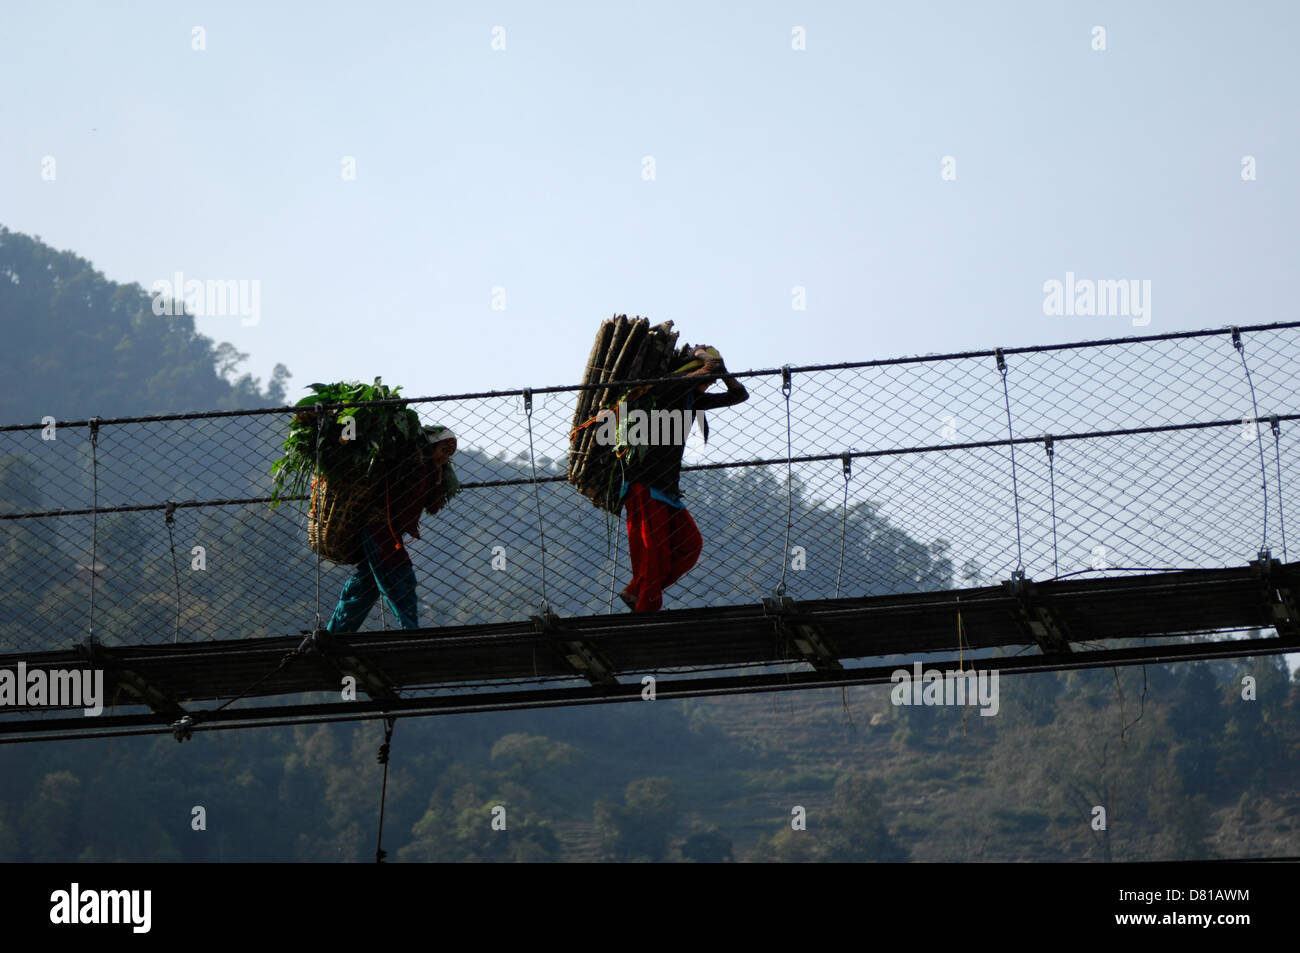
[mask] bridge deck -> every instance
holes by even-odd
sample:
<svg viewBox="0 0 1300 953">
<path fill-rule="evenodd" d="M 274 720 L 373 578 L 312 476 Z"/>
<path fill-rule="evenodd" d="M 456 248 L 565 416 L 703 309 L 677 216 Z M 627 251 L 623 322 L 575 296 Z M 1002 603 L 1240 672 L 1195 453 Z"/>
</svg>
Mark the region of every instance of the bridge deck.
<svg viewBox="0 0 1300 953">
<path fill-rule="evenodd" d="M 436 708 L 467 710 L 626 699 L 640 691 L 640 675 L 670 671 L 676 696 L 879 681 L 892 665 L 873 669 L 862 661 L 923 656 L 985 655 L 978 667 L 1026 668 L 987 658 L 989 649 L 1031 646 L 1034 671 L 1179 656 L 1172 650 L 1073 651 L 1083 643 L 1276 628 L 1279 638 L 1243 642 L 1223 637 L 1190 651 L 1189 658 L 1300 650 L 1294 608 L 1300 564 L 1271 562 L 1235 568 L 1054 581 L 862 598 L 687 609 L 654 614 L 535 619 L 510 623 L 330 636 L 313 646 L 300 635 L 158 646 L 111 646 L 0 656 L 0 670 L 105 669 L 105 699 L 152 708 L 145 714 L 53 719 L 14 706 L 0 723 L 0 739 L 52 732 L 104 733 L 113 727 L 150 725 L 155 732 L 189 712 L 202 722 L 209 716 L 191 710 L 192 702 L 339 691 L 345 673 L 357 677 L 359 702 L 227 709 L 220 719 L 267 724 L 289 712 L 369 713 Z M 793 662 L 777 679 L 740 672 L 749 666 Z M 437 704 L 411 698 L 410 690 L 445 689 Z M 483 691 L 483 685 L 519 679 L 518 691 Z M 452 704 L 444 691 L 463 697 L 473 688 L 473 704 Z M 588 683 L 557 691 L 546 682 Z M 727 678 L 710 677 L 720 669 L 737 670 Z M 965 638 L 959 648 L 958 618 Z"/>
</svg>

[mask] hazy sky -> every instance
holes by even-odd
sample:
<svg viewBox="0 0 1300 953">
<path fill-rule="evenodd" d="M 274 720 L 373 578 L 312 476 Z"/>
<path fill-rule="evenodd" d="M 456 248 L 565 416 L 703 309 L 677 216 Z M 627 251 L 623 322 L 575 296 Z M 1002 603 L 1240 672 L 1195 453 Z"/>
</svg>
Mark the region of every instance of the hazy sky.
<svg viewBox="0 0 1300 953">
<path fill-rule="evenodd" d="M 264 378 L 278 360 L 294 371 L 291 396 L 312 380 L 382 376 L 413 394 L 576 382 L 599 320 L 617 311 L 676 321 L 684 340 L 717 344 L 735 369 L 1294 319 L 1298 181 L 1296 2 L 746 3 L 65 3 L 5 1 L 0 33 L 1 223 L 88 258 L 111 279 L 145 285 L 170 277 L 260 281 L 259 323 L 205 316 L 199 330 L 252 354 L 246 368 Z M 1076 277 L 1150 282 L 1150 325 L 1122 316 L 1045 316 L 1043 282 Z M 1243 156 L 1254 156 L 1256 180 L 1243 180 Z"/>
</svg>

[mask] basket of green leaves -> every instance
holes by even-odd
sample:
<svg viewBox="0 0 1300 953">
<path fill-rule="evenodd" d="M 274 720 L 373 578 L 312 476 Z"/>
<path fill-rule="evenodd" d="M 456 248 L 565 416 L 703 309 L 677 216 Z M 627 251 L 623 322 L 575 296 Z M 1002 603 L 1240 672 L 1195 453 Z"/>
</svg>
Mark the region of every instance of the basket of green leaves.
<svg viewBox="0 0 1300 953">
<path fill-rule="evenodd" d="M 340 563 L 356 563 L 361 530 L 374 515 L 378 502 L 376 488 L 413 465 L 428 445 L 417 413 L 396 398 L 400 387 L 387 387 L 376 377 L 373 385 L 350 382 L 308 385 L 314 393 L 300 400 L 283 447 L 284 455 L 272 464 L 272 507 L 289 497 L 301 497 L 309 492 L 308 539 L 311 549 L 325 559 Z"/>
</svg>

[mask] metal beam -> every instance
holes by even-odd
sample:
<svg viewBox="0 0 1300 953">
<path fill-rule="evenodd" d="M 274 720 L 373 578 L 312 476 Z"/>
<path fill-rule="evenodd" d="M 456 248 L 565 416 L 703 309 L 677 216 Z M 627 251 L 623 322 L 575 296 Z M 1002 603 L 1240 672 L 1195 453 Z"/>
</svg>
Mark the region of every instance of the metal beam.
<svg viewBox="0 0 1300 953">
<path fill-rule="evenodd" d="M 350 675 L 356 679 L 358 684 L 372 699 L 392 701 L 399 697 L 396 684 L 374 665 L 353 649 L 344 638 L 322 631 L 306 633 L 312 637 L 310 643 L 305 641 L 304 645 L 310 644 L 314 650 L 338 669 L 341 675 Z"/>
<path fill-rule="evenodd" d="M 248 709 L 229 708 L 194 721 L 193 731 L 366 720 L 390 716 L 422 716 L 641 701 L 641 684 L 628 683 L 613 688 L 602 686 L 480 693 L 401 699 L 394 703 L 368 702 L 302 704 Z M 1274 637 L 1074 652 L 1070 654 L 967 659 L 962 666 L 968 670 L 986 670 L 1008 675 L 1257 656 L 1300 652 L 1300 639 Z M 840 687 L 846 685 L 889 684 L 896 665 L 831 671 L 788 672 L 709 678 L 681 678 L 657 682 L 655 695 L 658 700 Z M 0 721 L 0 743 L 173 733 L 171 725 L 159 725 L 157 715 L 139 714 L 95 718 L 50 719 L 37 722 Z M 957 658 L 927 663 L 928 667 L 957 666 Z"/>
<path fill-rule="evenodd" d="M 187 713 L 185 708 L 163 691 L 150 683 L 134 671 L 120 664 L 111 649 L 91 638 L 76 645 L 75 650 L 92 668 L 99 667 L 103 669 L 107 681 L 111 681 L 114 687 L 120 688 L 157 713 L 175 719 L 184 717 Z"/>
<path fill-rule="evenodd" d="M 832 644 L 819 627 L 800 613 L 799 608 L 791 597 L 782 595 L 776 598 L 765 597 L 763 601 L 765 613 L 773 619 L 778 631 L 789 648 L 798 654 L 818 671 L 838 671 L 844 669 Z"/>
<path fill-rule="evenodd" d="M 559 617 L 548 610 L 544 616 L 529 617 L 538 633 L 548 640 L 568 663 L 576 674 L 586 679 L 594 686 L 620 686 L 619 682 L 607 660 L 587 641 L 566 637 L 560 625 Z"/>
<path fill-rule="evenodd" d="M 1294 637 L 1300 635 L 1300 601 L 1294 588 L 1288 582 L 1281 563 L 1264 550 L 1257 560 L 1250 563 L 1251 570 L 1261 581 L 1262 587 L 1261 600 L 1265 608 L 1266 618 L 1270 619 L 1279 636 Z"/>
<path fill-rule="evenodd" d="M 1010 580 L 1005 580 L 1002 584 L 1007 593 L 1016 600 L 1014 614 L 1018 622 L 1035 641 L 1045 654 L 1071 653 L 1069 629 L 1043 600 L 1034 583 L 1020 574 L 1014 574 Z"/>
</svg>

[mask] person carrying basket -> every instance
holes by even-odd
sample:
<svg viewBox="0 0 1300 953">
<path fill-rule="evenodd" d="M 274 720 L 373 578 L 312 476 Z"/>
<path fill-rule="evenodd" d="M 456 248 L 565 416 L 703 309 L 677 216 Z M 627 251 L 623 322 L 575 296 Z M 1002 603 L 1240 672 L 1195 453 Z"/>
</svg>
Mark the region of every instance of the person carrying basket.
<svg viewBox="0 0 1300 953">
<path fill-rule="evenodd" d="M 385 479 L 382 499 L 378 499 L 374 514 L 360 529 L 353 554 L 356 570 L 344 585 L 333 613 L 326 626 L 328 632 L 356 632 L 381 594 L 403 629 L 419 628 L 414 568 L 403 542 L 403 536 L 419 539 L 419 524 L 422 513 L 436 514 L 460 488 L 450 461 L 457 448 L 455 433 L 444 426 L 423 427 L 426 444 L 416 461 L 399 471 L 399 480 Z"/>
</svg>

